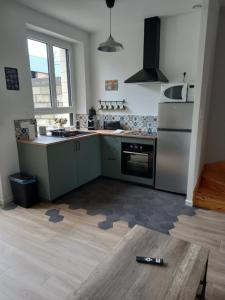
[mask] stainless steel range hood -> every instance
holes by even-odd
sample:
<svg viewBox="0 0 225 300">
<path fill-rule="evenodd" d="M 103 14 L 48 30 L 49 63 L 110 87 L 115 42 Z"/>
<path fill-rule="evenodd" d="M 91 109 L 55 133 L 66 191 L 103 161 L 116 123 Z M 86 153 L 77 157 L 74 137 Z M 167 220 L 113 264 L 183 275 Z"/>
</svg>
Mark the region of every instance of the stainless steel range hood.
<svg viewBox="0 0 225 300">
<path fill-rule="evenodd" d="M 164 74 L 160 71 L 159 66 L 160 44 L 160 17 L 149 18 L 145 19 L 144 37 L 144 41 L 143 64 L 143 69 L 136 73 L 125 81 L 125 83 L 133 83 L 156 82 L 168 82 L 168 80 Z"/>
</svg>

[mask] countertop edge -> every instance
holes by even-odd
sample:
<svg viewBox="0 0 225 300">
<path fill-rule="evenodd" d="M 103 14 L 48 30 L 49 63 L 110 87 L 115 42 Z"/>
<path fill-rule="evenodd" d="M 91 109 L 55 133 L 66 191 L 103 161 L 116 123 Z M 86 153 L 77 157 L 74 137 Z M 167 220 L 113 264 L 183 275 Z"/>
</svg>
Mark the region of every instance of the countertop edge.
<svg viewBox="0 0 225 300">
<path fill-rule="evenodd" d="M 121 134 L 116 134 L 112 132 L 115 130 L 109 131 L 100 130 L 96 130 L 92 133 L 88 132 L 90 133 L 87 135 L 85 135 L 77 137 L 65 138 L 60 138 L 48 136 L 41 136 L 35 140 L 32 141 L 28 140 L 17 140 L 17 143 L 20 144 L 24 144 L 40 146 L 45 147 L 53 145 L 67 142 L 74 141 L 86 138 L 93 136 L 111 136 L 115 137 L 132 138 L 140 139 L 155 140 L 157 139 L 157 136 L 141 136 L 123 133 Z M 50 139 L 58 139 L 60 140 L 55 140 L 51 142 L 52 141 L 47 142 L 41 141 L 41 138 L 45 139 L 49 138 Z M 40 141 L 37 140 L 40 139 Z"/>
</svg>

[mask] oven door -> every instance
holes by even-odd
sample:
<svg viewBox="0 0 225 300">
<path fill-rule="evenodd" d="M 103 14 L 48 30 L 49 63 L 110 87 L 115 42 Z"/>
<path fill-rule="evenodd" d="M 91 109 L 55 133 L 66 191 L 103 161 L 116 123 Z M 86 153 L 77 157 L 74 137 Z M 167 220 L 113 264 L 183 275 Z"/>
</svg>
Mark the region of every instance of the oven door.
<svg viewBox="0 0 225 300">
<path fill-rule="evenodd" d="M 122 153 L 122 173 L 128 175 L 129 175 L 146 178 L 153 178 L 153 153 L 145 152 L 135 152 L 123 150 Z"/>
</svg>

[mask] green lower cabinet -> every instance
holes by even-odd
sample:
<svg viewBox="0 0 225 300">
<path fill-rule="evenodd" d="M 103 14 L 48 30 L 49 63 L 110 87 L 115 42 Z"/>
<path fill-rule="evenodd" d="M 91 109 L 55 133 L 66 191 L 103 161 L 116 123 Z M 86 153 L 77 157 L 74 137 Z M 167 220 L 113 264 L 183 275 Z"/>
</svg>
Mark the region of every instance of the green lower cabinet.
<svg viewBox="0 0 225 300">
<path fill-rule="evenodd" d="M 121 178 L 121 139 L 120 137 L 108 136 L 102 136 L 102 175 L 108 177 L 119 179 Z"/>
<path fill-rule="evenodd" d="M 83 139 L 80 140 L 77 145 L 77 170 L 78 186 L 80 186 L 100 176 L 101 174 L 101 155 L 100 140 L 100 136 L 90 136 L 90 137 Z"/>
<path fill-rule="evenodd" d="M 23 144 L 18 143 L 18 153 L 19 159 L 20 171 L 28 174 L 37 176 L 38 182 L 38 193 L 40 197 L 44 199 L 49 200 L 51 199 L 50 191 L 50 187 L 48 171 L 47 147 L 43 146 L 39 146 L 30 144 Z"/>
<path fill-rule="evenodd" d="M 72 190 L 78 186 L 78 175 L 77 160 L 78 154 L 76 151 L 76 144 L 72 141 L 63 143 L 51 145 L 47 147 L 48 167 L 48 171 L 50 190 L 50 199 L 55 199 L 68 192 Z"/>
<path fill-rule="evenodd" d="M 125 142 L 145 144 L 155 144 L 154 140 L 128 138 L 113 136 L 99 136 L 97 135 L 84 138 L 71 140 L 64 142 L 46 146 L 42 145 L 26 144 L 18 143 L 19 162 L 21 171 L 38 177 L 38 189 L 40 197 L 47 200 L 53 200 L 84 184 L 85 184 L 102 175 L 107 177 L 145 184 L 150 186 L 154 186 L 154 179 L 150 179 L 122 174 L 121 169 L 121 143 Z"/>
<path fill-rule="evenodd" d="M 102 139 L 102 175 L 107 177 L 119 179 L 126 181 L 143 184 L 150 186 L 154 186 L 154 178 L 146 178 L 128 175 L 122 173 L 121 166 L 121 148 L 123 142 L 128 143 L 144 144 L 155 145 L 155 141 L 147 139 L 119 137 L 113 136 L 103 136 Z"/>
<path fill-rule="evenodd" d="M 101 166 L 100 157 L 101 153 L 100 148 L 100 143 L 99 136 L 93 136 L 86 138 L 82 139 L 54 145 L 48 147 L 48 159 L 49 171 L 50 185 L 51 199 L 54 199 L 78 187 L 87 183 L 101 175 Z"/>
<path fill-rule="evenodd" d="M 78 140 L 69 140 L 65 142 L 55 144 L 46 146 L 41 145 L 23 144 L 18 143 L 18 148 L 20 167 L 20 171 L 37 176 L 38 180 L 38 190 L 40 198 L 47 200 L 53 200 L 86 183 L 96 178 L 101 175 L 101 163 L 100 156 L 101 158 L 100 136 L 91 136 Z"/>
</svg>

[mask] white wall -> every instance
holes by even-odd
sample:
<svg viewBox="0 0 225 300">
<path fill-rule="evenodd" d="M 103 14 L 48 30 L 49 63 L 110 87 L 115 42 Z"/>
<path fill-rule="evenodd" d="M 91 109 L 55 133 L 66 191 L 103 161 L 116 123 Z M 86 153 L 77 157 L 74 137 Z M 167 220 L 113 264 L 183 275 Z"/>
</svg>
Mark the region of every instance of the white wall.
<svg viewBox="0 0 225 300">
<path fill-rule="evenodd" d="M 93 34 L 92 33 L 91 42 L 92 84 L 93 96 L 93 102 L 96 106 L 98 99 L 107 100 L 119 100 L 126 99 L 128 102 L 129 114 L 150 115 L 158 115 L 158 105 L 160 89 L 160 83 L 130 84 L 124 84 L 124 80 L 143 68 L 143 49 L 144 27 L 144 20 L 138 23 L 134 23 L 131 19 L 129 24 L 125 24 L 123 28 L 115 29 L 112 33 L 115 39 L 123 43 L 125 50 L 118 53 L 106 53 L 97 51 L 97 45 L 107 39 L 108 34 L 107 30 Z M 200 12 L 196 11 L 188 14 L 183 14 L 170 17 L 162 17 L 161 34 L 161 42 L 160 67 L 170 81 L 182 80 L 182 72 L 187 71 L 187 80 L 194 83 L 196 79 L 196 72 L 198 49 L 200 25 Z M 104 88 L 105 80 L 119 79 L 119 91 L 110 91 L 105 92 Z"/>
<path fill-rule="evenodd" d="M 203 166 L 205 162 L 206 151 L 205 146 L 206 146 L 207 126 L 208 113 L 212 89 L 213 70 L 214 66 L 216 40 L 219 9 L 219 2 L 216 0 L 205 0 L 203 3 L 201 23 L 199 52 L 198 59 L 197 84 L 196 99 L 194 107 L 191 144 L 189 167 L 187 200 L 186 203 L 192 206 L 193 192 L 194 189 Z"/>
<path fill-rule="evenodd" d="M 225 8 L 222 8 L 220 12 L 219 19 L 219 23 L 216 47 L 215 64 L 213 76 L 213 83 L 208 123 L 207 140 L 207 145 L 206 149 L 207 153 L 207 161 L 209 163 L 218 161 L 225 160 L 225 85 L 224 81 L 225 77 L 225 17 Z"/>
<path fill-rule="evenodd" d="M 83 103 L 79 107 L 79 112 L 85 113 L 90 105 L 90 94 L 89 85 L 90 79 L 88 70 L 89 66 L 89 34 L 83 31 L 67 25 L 54 19 L 38 13 L 32 10 L 19 5 L 10 0 L 0 0 L 1 9 L 0 10 L 0 39 L 1 43 L 0 48 L 0 203 L 2 204 L 11 201 L 11 193 L 8 181 L 8 175 L 13 173 L 19 171 L 17 152 L 13 121 L 16 119 L 33 118 L 33 109 L 31 84 L 28 57 L 26 39 L 26 24 L 31 24 L 34 26 L 43 28 L 45 32 L 58 33 L 58 36 L 66 36 L 69 40 L 78 42 L 75 63 L 75 68 L 78 72 L 77 64 L 80 68 L 79 76 L 75 76 L 79 82 L 79 88 L 82 84 L 83 88 L 77 94 L 77 102 Z M 4 67 L 13 67 L 18 68 L 20 84 L 20 91 L 10 91 L 6 90 L 4 71 Z"/>
</svg>

